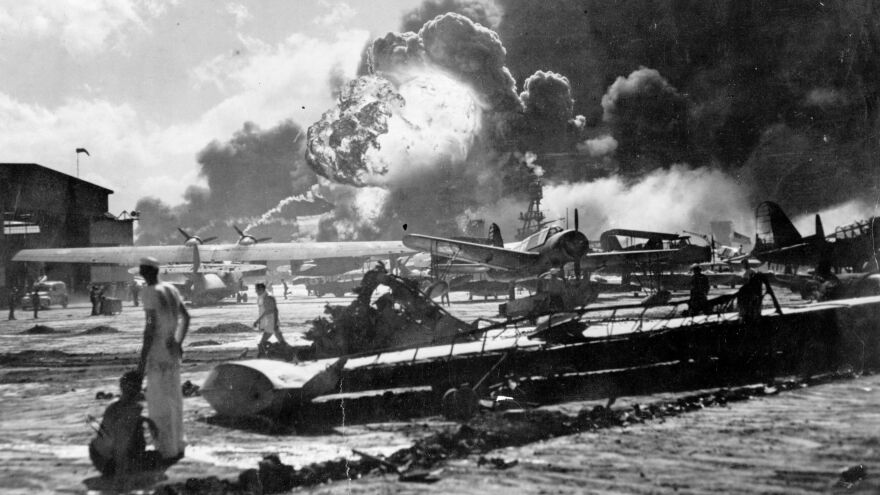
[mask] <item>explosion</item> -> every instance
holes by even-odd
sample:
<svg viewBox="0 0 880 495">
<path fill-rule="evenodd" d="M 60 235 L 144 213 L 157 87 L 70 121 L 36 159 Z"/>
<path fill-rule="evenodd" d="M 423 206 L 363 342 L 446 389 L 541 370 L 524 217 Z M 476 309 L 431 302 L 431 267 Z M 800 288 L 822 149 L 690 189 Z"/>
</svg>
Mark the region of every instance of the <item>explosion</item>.
<svg viewBox="0 0 880 495">
<path fill-rule="evenodd" d="M 307 158 L 315 172 L 334 181 L 360 187 L 368 185 L 387 186 L 414 174 L 420 174 L 442 157 L 448 162 L 458 165 L 464 161 L 480 128 L 480 110 L 472 92 L 465 86 L 437 70 L 422 70 L 397 85 L 389 79 L 380 75 L 362 76 L 349 83 L 341 92 L 337 106 L 324 114 L 321 120 L 309 128 Z"/>
</svg>

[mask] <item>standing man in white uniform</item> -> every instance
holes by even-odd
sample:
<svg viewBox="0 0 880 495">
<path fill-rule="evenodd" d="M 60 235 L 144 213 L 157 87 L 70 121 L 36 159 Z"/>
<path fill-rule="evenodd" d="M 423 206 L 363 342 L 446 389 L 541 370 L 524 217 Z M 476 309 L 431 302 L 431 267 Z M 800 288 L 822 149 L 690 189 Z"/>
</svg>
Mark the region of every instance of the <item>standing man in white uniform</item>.
<svg viewBox="0 0 880 495">
<path fill-rule="evenodd" d="M 253 325 L 262 331 L 262 336 L 258 346 L 258 358 L 267 354 L 267 346 L 272 335 L 275 335 L 278 342 L 286 346 L 288 346 L 280 331 L 279 326 L 277 305 L 274 296 L 267 293 L 265 284 L 261 283 L 257 283 L 255 288 L 258 298 L 257 302 L 259 314 Z"/>
<path fill-rule="evenodd" d="M 146 398 L 149 418 L 154 422 L 158 430 L 156 448 L 165 461 L 183 458 L 185 445 L 183 429 L 183 401 L 180 372 L 182 356 L 182 344 L 190 325 L 190 317 L 176 288 L 172 285 L 158 281 L 159 263 L 155 258 L 149 257 L 140 260 L 140 273 L 146 283 L 141 297 L 146 317 L 143 345 L 138 370 L 143 375 L 145 370 L 147 383 Z"/>
</svg>

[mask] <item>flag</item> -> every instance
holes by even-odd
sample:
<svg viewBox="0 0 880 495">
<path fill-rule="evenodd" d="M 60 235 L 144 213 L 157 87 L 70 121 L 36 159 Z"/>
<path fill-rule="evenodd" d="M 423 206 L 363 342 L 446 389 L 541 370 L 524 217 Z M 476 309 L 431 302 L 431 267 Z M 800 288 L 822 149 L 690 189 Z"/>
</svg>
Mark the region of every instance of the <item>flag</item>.
<svg viewBox="0 0 880 495">
<path fill-rule="evenodd" d="M 733 236 L 733 240 L 734 244 L 743 244 L 743 245 L 747 244 L 751 245 L 751 239 L 748 237 L 742 234 L 738 233 L 734 231 Z"/>
<path fill-rule="evenodd" d="M 85 153 L 87 156 L 91 156 L 90 155 L 87 149 L 83 148 L 76 148 L 76 152 L 77 154 L 81 153 Z"/>
</svg>

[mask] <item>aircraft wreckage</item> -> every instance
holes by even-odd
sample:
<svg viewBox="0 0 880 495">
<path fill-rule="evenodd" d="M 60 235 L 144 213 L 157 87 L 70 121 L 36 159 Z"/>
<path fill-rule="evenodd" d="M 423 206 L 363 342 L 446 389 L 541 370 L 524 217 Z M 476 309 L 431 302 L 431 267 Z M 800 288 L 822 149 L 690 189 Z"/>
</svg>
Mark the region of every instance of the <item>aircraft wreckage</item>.
<svg viewBox="0 0 880 495">
<path fill-rule="evenodd" d="M 685 300 L 649 307 L 640 304 L 590 307 L 543 316 L 534 324 L 533 316 L 467 326 L 452 324 L 424 345 L 388 349 L 295 363 L 264 359 L 244 360 L 221 364 L 211 371 L 202 388 L 203 395 L 219 415 L 233 417 L 260 415 L 295 421 L 316 402 L 342 394 L 375 392 L 382 393 L 416 387 L 429 387 L 450 417 L 465 420 L 476 408 L 477 399 L 491 386 L 512 382 L 529 383 L 545 391 L 554 388 L 586 398 L 606 398 L 635 393 L 637 380 L 654 380 L 660 389 L 667 385 L 664 370 L 673 369 L 696 376 L 726 377 L 746 373 L 756 378 L 770 374 L 830 369 L 843 363 L 858 367 L 880 357 L 880 296 L 780 308 L 765 277 L 759 277 L 749 290 L 710 299 L 712 309 L 708 314 L 690 315 L 677 309 Z M 638 373 L 609 389 L 605 375 L 610 372 Z M 774 304 L 761 306 L 765 295 L 770 295 Z"/>
</svg>

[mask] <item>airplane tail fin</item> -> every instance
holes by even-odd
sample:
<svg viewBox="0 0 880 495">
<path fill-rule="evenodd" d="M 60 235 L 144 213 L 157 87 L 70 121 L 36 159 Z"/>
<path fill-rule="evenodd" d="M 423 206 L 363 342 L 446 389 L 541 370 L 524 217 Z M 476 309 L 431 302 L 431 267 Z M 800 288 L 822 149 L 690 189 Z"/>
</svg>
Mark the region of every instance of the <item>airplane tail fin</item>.
<svg viewBox="0 0 880 495">
<path fill-rule="evenodd" d="M 488 235 L 489 244 L 496 247 L 504 247 L 503 239 L 500 231 L 500 227 L 496 223 L 492 223 L 489 230 L 489 237 Z"/>
<path fill-rule="evenodd" d="M 801 243 L 803 238 L 777 203 L 767 201 L 760 204 L 756 209 L 756 244 L 755 249 L 759 251 L 764 250 L 781 248 Z M 821 223 L 817 218 L 817 229 L 821 229 Z"/>
</svg>

